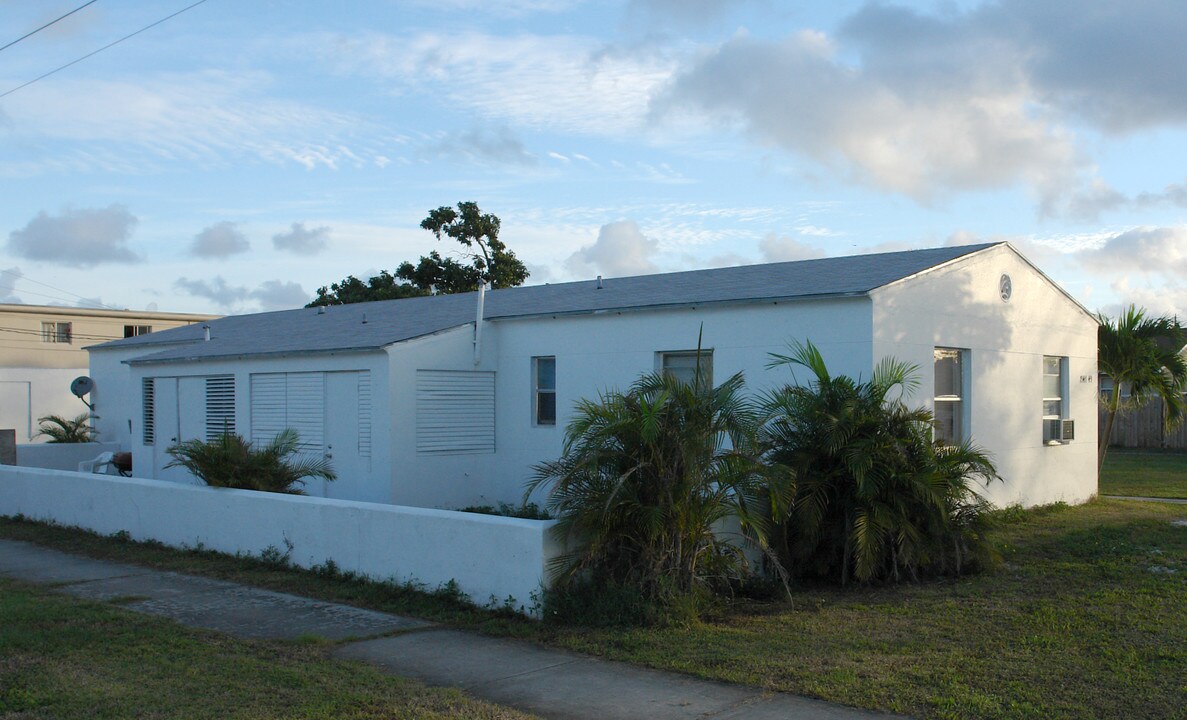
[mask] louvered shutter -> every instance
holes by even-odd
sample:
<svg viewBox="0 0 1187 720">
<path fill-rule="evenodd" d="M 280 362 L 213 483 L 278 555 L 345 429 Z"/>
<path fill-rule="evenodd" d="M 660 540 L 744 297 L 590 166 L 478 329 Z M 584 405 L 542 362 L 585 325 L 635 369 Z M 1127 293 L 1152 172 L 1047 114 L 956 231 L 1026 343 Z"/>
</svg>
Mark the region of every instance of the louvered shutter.
<svg viewBox="0 0 1187 720">
<path fill-rule="evenodd" d="M 417 370 L 416 435 L 417 452 L 425 453 L 491 453 L 495 452 L 494 372 L 484 372 Z"/>
<path fill-rule="evenodd" d="M 287 403 L 287 427 L 294 429 L 299 434 L 301 451 L 308 453 L 320 452 L 324 445 L 324 425 L 325 373 L 321 372 L 287 373 L 286 399 Z"/>
<path fill-rule="evenodd" d="M 250 379 L 251 441 L 258 446 L 266 444 L 286 428 L 286 375 L 282 373 L 253 374 Z"/>
<path fill-rule="evenodd" d="M 225 433 L 236 433 L 235 416 L 235 380 L 233 375 L 206 377 L 206 420 L 205 433 L 207 442 L 216 440 Z"/>
<path fill-rule="evenodd" d="M 358 451 L 360 456 L 368 458 L 371 454 L 371 417 L 372 413 L 370 375 L 370 371 L 360 371 L 358 375 L 358 411 L 359 415 L 358 432 Z"/>
<path fill-rule="evenodd" d="M 155 385 L 154 378 L 142 378 L 142 439 L 144 445 L 152 445 L 155 440 Z"/>
</svg>

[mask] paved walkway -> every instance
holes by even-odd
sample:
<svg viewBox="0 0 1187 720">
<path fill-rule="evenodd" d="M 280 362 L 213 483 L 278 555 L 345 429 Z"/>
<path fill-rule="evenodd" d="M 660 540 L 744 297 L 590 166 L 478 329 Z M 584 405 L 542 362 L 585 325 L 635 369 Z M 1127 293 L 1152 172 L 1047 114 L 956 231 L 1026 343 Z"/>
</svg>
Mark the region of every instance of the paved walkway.
<svg viewBox="0 0 1187 720">
<path fill-rule="evenodd" d="M 53 585 L 57 590 L 96 601 L 118 599 L 131 610 L 169 617 L 187 626 L 207 628 L 246 638 L 290 639 L 314 635 L 342 642 L 334 652 L 340 657 L 368 662 L 392 674 L 420 679 L 430 685 L 459 687 L 473 696 L 549 718 L 584 720 L 645 717 L 660 720 L 687 718 L 782 720 L 808 719 L 849 720 L 892 717 L 803 698 L 687 677 L 552 649 L 525 642 L 484 637 L 417 620 L 209 579 L 72 555 L 18 541 L 0 540 L 0 576 Z"/>
</svg>

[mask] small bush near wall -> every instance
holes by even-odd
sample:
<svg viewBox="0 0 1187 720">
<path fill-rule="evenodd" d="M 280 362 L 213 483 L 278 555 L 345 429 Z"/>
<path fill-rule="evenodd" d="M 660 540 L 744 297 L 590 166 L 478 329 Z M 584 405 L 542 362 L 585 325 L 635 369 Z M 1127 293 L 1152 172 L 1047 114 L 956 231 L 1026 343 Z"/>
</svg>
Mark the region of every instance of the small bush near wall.
<svg viewBox="0 0 1187 720">
<path fill-rule="evenodd" d="M 567 430 L 562 458 L 539 465 L 527 491 L 549 487 L 548 510 L 558 517 L 556 532 L 573 551 L 554 562 L 556 581 L 544 598 L 545 618 L 590 624 L 688 623 L 712 605 L 718 585 L 750 574 L 742 535 L 718 532 L 726 520 L 738 516 L 754 532 L 761 532 L 761 523 L 749 524 L 761 490 L 761 467 L 754 452 L 755 414 L 742 397 L 743 377 L 736 375 L 714 388 L 699 363 L 694 378 L 686 381 L 666 372 L 643 375 L 626 393 L 610 392 L 598 402 L 581 401 Z"/>
<path fill-rule="evenodd" d="M 93 442 L 97 434 L 95 430 L 89 424 L 90 418 L 89 413 L 83 413 L 73 418 L 67 418 L 57 415 L 50 415 L 38 418 L 39 425 L 38 432 L 34 437 L 48 437 L 47 443 L 55 444 L 62 443 L 86 443 Z"/>
<path fill-rule="evenodd" d="M 882 361 L 866 383 L 830 374 L 819 351 L 809 343 L 793 345 L 790 356 L 776 356 L 774 364 L 808 369 L 811 379 L 807 385 L 786 385 L 771 392 L 767 399 L 767 460 L 794 478 L 794 493 L 789 504 L 776 510 L 778 529 L 772 542 L 786 568 L 799 576 L 858 582 L 912 580 L 928 574 L 962 574 L 995 562 L 996 552 L 986 537 L 992 506 L 974 490 L 976 481 L 989 482 L 998 476 L 988 456 L 967 442 L 954 446 L 941 446 L 933 440 L 933 416 L 928 410 L 907 408 L 899 398 L 918 386 L 914 367 L 889 359 Z"/>
<path fill-rule="evenodd" d="M 296 430 L 286 429 L 261 449 L 238 434 L 225 432 L 213 441 L 195 439 L 181 442 L 169 448 L 168 452 L 174 459 L 165 467 L 184 467 L 208 486 L 293 494 L 305 494 L 300 487 L 308 476 L 332 481 L 337 478 L 326 458 L 298 458 L 300 440 Z"/>
</svg>

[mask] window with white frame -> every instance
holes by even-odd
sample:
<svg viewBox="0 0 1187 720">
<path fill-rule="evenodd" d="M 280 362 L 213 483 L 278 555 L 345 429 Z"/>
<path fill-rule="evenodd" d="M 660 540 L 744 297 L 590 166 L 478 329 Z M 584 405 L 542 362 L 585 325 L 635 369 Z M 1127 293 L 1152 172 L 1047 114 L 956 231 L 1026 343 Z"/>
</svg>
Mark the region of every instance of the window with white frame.
<svg viewBox="0 0 1187 720">
<path fill-rule="evenodd" d="M 957 445 L 966 438 L 964 418 L 966 394 L 965 376 L 967 351 L 962 349 L 936 347 L 934 351 L 934 395 L 935 439 L 945 445 Z"/>
<path fill-rule="evenodd" d="M 72 323 L 68 322 L 42 322 L 41 326 L 42 330 L 41 334 L 42 342 L 49 343 L 55 343 L 70 344 L 72 341 Z"/>
<path fill-rule="evenodd" d="M 533 393 L 533 421 L 535 425 L 544 426 L 556 425 L 556 362 L 554 356 L 532 357 Z"/>
<path fill-rule="evenodd" d="M 124 338 L 134 337 L 148 334 L 152 332 L 152 326 L 148 325 L 124 325 Z"/>
<path fill-rule="evenodd" d="M 657 363 L 660 371 L 671 375 L 684 382 L 691 384 L 694 380 L 697 372 L 698 364 L 709 385 L 712 385 L 713 354 L 711 350 L 673 351 L 658 353 L 659 358 Z"/>
<path fill-rule="evenodd" d="M 1044 443 L 1062 442 L 1061 422 L 1066 415 L 1066 375 L 1067 357 L 1043 356 L 1043 379 L 1042 418 Z"/>
</svg>

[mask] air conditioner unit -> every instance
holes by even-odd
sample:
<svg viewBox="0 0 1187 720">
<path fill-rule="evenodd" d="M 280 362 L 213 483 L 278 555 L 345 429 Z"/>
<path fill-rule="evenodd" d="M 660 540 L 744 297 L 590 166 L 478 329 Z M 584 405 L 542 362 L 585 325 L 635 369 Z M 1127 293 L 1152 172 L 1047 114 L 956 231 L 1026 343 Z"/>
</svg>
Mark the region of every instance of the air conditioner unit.
<svg viewBox="0 0 1187 720">
<path fill-rule="evenodd" d="M 1061 421 L 1060 434 L 1060 439 L 1063 441 L 1071 441 L 1075 439 L 1075 421 L 1071 419 L 1066 419 Z"/>
</svg>

